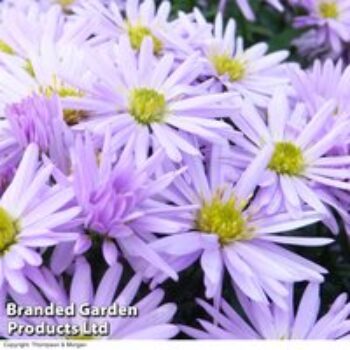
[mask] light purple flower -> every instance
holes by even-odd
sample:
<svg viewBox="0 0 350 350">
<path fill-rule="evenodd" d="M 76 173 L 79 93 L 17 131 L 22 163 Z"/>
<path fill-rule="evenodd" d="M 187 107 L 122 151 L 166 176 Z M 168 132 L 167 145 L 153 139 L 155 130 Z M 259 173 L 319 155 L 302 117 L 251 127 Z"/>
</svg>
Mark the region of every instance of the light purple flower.
<svg viewBox="0 0 350 350">
<path fill-rule="evenodd" d="M 195 83 L 202 69 L 197 55 L 191 55 L 179 66 L 174 65 L 174 56 L 166 53 L 160 60 L 152 54 L 152 42 L 148 37 L 143 41 L 139 56 L 133 51 L 127 38 L 122 36 L 119 46 L 114 47 L 112 61 L 94 51 L 89 61 L 91 70 L 100 79 L 93 90 L 94 99 L 86 97 L 77 102 L 75 108 L 79 109 L 82 105 L 91 105 L 93 110 L 99 107 L 100 111 L 87 120 L 75 126 L 75 130 L 83 130 L 87 129 L 98 135 L 104 135 L 108 129 L 111 133 L 113 146 L 116 150 L 131 142 L 135 144 L 134 149 L 137 165 L 145 161 L 150 151 L 159 148 L 163 149 L 172 160 L 177 162 L 181 161 L 183 152 L 197 157 L 201 154 L 192 141 L 192 136 L 214 143 L 224 143 L 236 133 L 229 124 L 220 119 L 229 116 L 237 112 L 240 106 L 240 99 L 236 93 L 226 93 L 214 94 L 207 91 L 205 83 L 201 84 Z"/>
<path fill-rule="evenodd" d="M 61 104 L 57 96 L 46 97 L 35 94 L 17 103 L 6 105 L 5 114 L 6 119 L 0 122 L 0 133 L 1 137 L 0 146 L 1 159 L 0 172 L 5 173 L 9 170 L 14 169 L 23 155 L 24 151 L 29 144 L 35 143 L 43 154 L 46 154 L 61 171 L 67 172 L 69 168 L 69 158 L 67 153 L 62 152 L 62 149 L 67 148 L 72 141 L 72 136 L 70 131 L 63 118 L 63 113 Z"/>
<path fill-rule="evenodd" d="M 335 219 L 323 201 L 322 196 L 318 194 L 317 187 L 319 185 L 329 188 L 350 189 L 348 168 L 350 160 L 348 156 L 329 153 L 336 146 L 348 136 L 349 120 L 341 120 L 329 128 L 329 121 L 336 109 L 336 102 L 330 99 L 313 115 L 309 116 L 304 105 L 298 102 L 293 109 L 283 91 L 277 91 L 266 110 L 267 118 L 246 100 L 240 116 L 233 120 L 236 126 L 245 134 L 246 138 L 237 138 L 232 158 L 232 164 L 243 169 L 269 144 L 274 148 L 263 175 L 257 201 L 270 214 L 286 209 L 295 219 L 302 213 L 304 204 L 306 204 L 324 216 L 324 221 L 335 234 L 339 230 Z"/>
<path fill-rule="evenodd" d="M 286 88 L 288 82 L 282 62 L 286 59 L 289 53 L 286 51 L 279 51 L 274 53 L 266 54 L 269 46 L 265 43 L 258 43 L 246 49 L 244 47 L 243 39 L 240 37 L 236 38 L 236 22 L 232 19 L 229 20 L 225 29 L 222 16 L 219 12 L 216 18 L 212 35 L 202 44 L 205 51 L 205 65 L 204 72 L 219 79 L 223 85 L 230 91 L 238 92 L 240 95 L 249 99 L 258 106 L 262 107 L 266 106 L 272 93 L 277 89 Z"/>
<path fill-rule="evenodd" d="M 40 291 L 31 283 L 28 294 L 20 294 L 9 288 L 9 295 L 21 306 L 48 306 L 47 299 L 59 306 L 67 306 L 74 303 L 78 309 L 84 302 L 94 307 L 108 307 L 114 304 L 124 308 L 133 306 L 137 312 L 137 317 L 92 317 L 77 315 L 73 317 L 48 317 L 44 318 L 16 317 L 10 319 L 21 324 L 38 324 L 44 320 L 48 325 L 80 325 L 84 322 L 100 324 L 108 322 L 110 326 L 110 332 L 109 336 L 94 338 L 93 336 L 76 334 L 69 339 L 83 340 L 94 339 L 166 339 L 174 337 L 178 332 L 178 327 L 172 324 L 171 321 L 176 311 L 176 305 L 171 303 L 161 304 L 164 294 L 161 289 L 154 290 L 136 302 L 134 301 L 139 291 L 142 280 L 140 275 L 136 275 L 129 280 L 122 290 L 117 292 L 123 272 L 121 265 L 116 264 L 108 268 L 99 281 L 98 288 L 94 288 L 92 278 L 91 267 L 83 257 L 76 260 L 74 271 L 68 293 L 64 288 L 62 278 L 56 278 L 46 267 L 41 270 L 40 282 L 49 286 L 50 290 Z M 2 315 L 0 325 L 0 332 L 3 337 L 13 339 L 26 337 L 17 335 L 9 336 L 6 324 L 9 319 L 6 315 Z M 50 338 L 48 335 L 40 338 Z"/>
<path fill-rule="evenodd" d="M 284 309 L 273 303 L 270 305 L 262 305 L 251 300 L 238 292 L 239 300 L 249 323 L 240 315 L 222 298 L 220 311 L 216 309 L 206 302 L 202 300 L 198 300 L 199 305 L 217 322 L 215 324 L 202 319 L 198 320 L 203 330 L 185 326 L 181 326 L 181 330 L 194 338 L 201 339 L 271 339 L 279 340 L 292 339 L 345 339 L 350 337 L 350 304 L 346 293 L 339 295 L 325 314 L 320 317 L 319 314 L 321 304 L 320 291 L 320 285 L 315 283 L 310 283 L 306 288 L 300 301 L 296 312 L 294 312 L 294 306 L 293 285 L 288 286 L 288 294 L 286 297 L 288 308 Z"/>
<path fill-rule="evenodd" d="M 183 56 L 190 51 L 186 41 L 181 38 L 173 29 L 173 25 L 169 18 L 171 10 L 171 2 L 167 1 L 162 1 L 158 7 L 154 0 L 147 0 L 143 1 L 137 0 L 125 0 L 123 6 L 116 1 L 110 1 L 107 6 L 103 6 L 99 0 L 81 1 L 81 6 L 75 8 L 75 10 L 80 17 L 87 18 L 94 18 L 95 22 L 95 34 L 98 40 L 119 40 L 121 36 L 128 36 L 133 49 L 138 52 L 141 48 L 143 40 L 147 37 L 151 39 L 153 43 L 153 50 L 155 54 L 160 55 L 165 52 L 171 51 L 178 56 Z"/>
<path fill-rule="evenodd" d="M 94 82 L 94 78 L 84 64 L 85 48 L 91 44 L 87 39 L 92 33 L 87 29 L 91 27 L 87 21 L 66 21 L 64 16 L 58 7 L 54 6 L 47 11 L 40 12 L 34 11 L 30 14 L 17 13 L 15 8 L 10 10 L 5 22 L 0 24 L 0 37 L 7 52 L 0 52 L 1 67 L 0 72 L 0 111 L 4 111 L 6 105 L 18 102 L 36 93 L 45 96 L 56 94 L 60 97 L 64 110 L 64 117 L 68 125 L 78 123 L 85 115 L 87 111 L 75 110 L 65 101 L 72 97 L 78 98 L 88 93 L 89 89 Z"/>
<path fill-rule="evenodd" d="M 332 100 L 336 101 L 336 106 L 333 118 L 329 118 L 330 125 L 334 124 L 340 118 L 350 118 L 350 93 L 349 89 L 350 77 L 350 68 L 345 66 L 341 60 L 335 63 L 328 58 L 323 64 L 320 60 L 316 60 L 309 69 L 301 69 L 301 66 L 292 65 L 288 71 L 295 93 L 295 100 L 303 102 L 307 108 L 310 115 L 314 115 L 327 101 Z"/>
<path fill-rule="evenodd" d="M 314 27 L 313 31 L 305 33 L 304 35 L 306 39 L 309 34 L 313 36 L 315 40 L 314 43 L 318 42 L 323 47 L 330 46 L 333 55 L 340 55 L 344 45 L 350 41 L 350 8 L 347 0 L 306 0 L 300 4 L 308 11 L 307 15 L 297 17 L 294 23 L 297 28 L 310 27 Z M 320 47 L 316 47 L 312 44 L 311 49 L 320 49 Z M 302 45 L 303 36 L 300 40 Z M 303 48 L 307 50 L 307 47 Z"/>
<path fill-rule="evenodd" d="M 174 279 L 178 278 L 172 267 L 161 258 L 150 246 L 149 242 L 156 240 L 158 234 L 166 235 L 179 232 L 183 229 L 183 225 L 170 217 L 169 214 L 180 211 L 185 212 L 192 208 L 188 206 L 180 208 L 157 201 L 155 196 L 166 188 L 183 170 L 169 172 L 161 176 L 153 177 L 163 157 L 160 151 L 154 155 L 137 170 L 130 150 L 126 149 L 120 155 L 113 154 L 110 145 L 110 138 L 106 138 L 102 151 L 95 147 L 91 138 L 87 135 L 85 139 L 77 137 L 75 148 L 72 155 L 73 171 L 73 185 L 75 190 L 77 201 L 82 209 L 85 233 L 81 234 L 75 245 L 74 252 L 70 244 L 70 249 L 63 245 L 57 248 L 54 254 L 52 264 L 54 271 L 59 272 L 65 269 L 70 263 L 74 257 L 74 253 L 83 253 L 90 248 L 94 239 L 101 241 L 103 257 L 109 265 L 113 265 L 121 253 L 136 270 L 142 272 L 150 265 Z"/>
<path fill-rule="evenodd" d="M 1 233 L 0 248 L 1 252 L 0 267 L 0 287 L 7 281 L 18 293 L 25 293 L 28 289 L 27 278 L 32 278 L 36 271 L 29 268 L 42 265 L 42 258 L 36 248 L 42 248 L 76 240 L 78 234 L 74 232 L 74 222 L 80 212 L 80 208 L 69 206 L 74 197 L 73 189 L 63 189 L 59 186 L 49 186 L 49 180 L 53 170 L 53 164 L 42 165 L 39 160 L 39 154 L 38 147 L 34 144 L 30 144 L 27 149 L 12 181 L 1 197 L 0 201 Z"/>
<path fill-rule="evenodd" d="M 217 301 L 220 296 L 224 271 L 227 270 L 234 284 L 244 293 L 257 302 L 268 304 L 267 296 L 280 306 L 285 307 L 284 297 L 287 291 L 283 283 L 303 280 L 322 281 L 322 273 L 326 272 L 323 268 L 281 247 L 275 243 L 308 246 L 328 244 L 332 241 L 326 238 L 288 236 L 279 234 L 312 224 L 320 219 L 320 215 L 306 208 L 298 219 L 293 219 L 285 212 L 269 215 L 259 209 L 258 205 L 251 199 L 261 174 L 266 166 L 272 152 L 271 146 L 267 145 L 233 186 L 225 166 L 226 151 L 215 148 L 209 157 L 207 165 L 198 158 L 185 158 L 189 170 L 182 176 L 174 180 L 173 184 L 163 192 L 164 196 L 180 206 L 194 204 L 199 208 L 183 215 L 181 221 L 187 225 L 187 231 L 164 238 L 151 243 L 152 248 L 161 253 L 172 262 L 172 266 L 180 270 L 186 268 L 199 258 L 204 274 L 206 296 Z M 163 275 L 155 275 L 154 283 L 162 281 Z"/>
</svg>

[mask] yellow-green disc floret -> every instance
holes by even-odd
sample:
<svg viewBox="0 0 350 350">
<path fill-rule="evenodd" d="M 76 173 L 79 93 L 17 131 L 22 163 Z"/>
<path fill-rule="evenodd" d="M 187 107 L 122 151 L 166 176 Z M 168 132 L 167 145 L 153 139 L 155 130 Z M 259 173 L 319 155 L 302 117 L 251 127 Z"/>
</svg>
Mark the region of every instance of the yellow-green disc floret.
<svg viewBox="0 0 350 350">
<path fill-rule="evenodd" d="M 334 1 L 324 1 L 319 4 L 319 10 L 322 17 L 327 19 L 335 19 L 338 17 L 339 13 L 337 3 Z"/>
<path fill-rule="evenodd" d="M 233 196 L 226 201 L 223 200 L 221 194 L 217 194 L 209 201 L 205 201 L 197 214 L 196 223 L 196 229 L 202 232 L 214 234 L 218 235 L 221 244 L 227 244 L 239 240 L 245 240 L 251 237 L 250 231 L 248 230 L 246 221 L 241 208 L 237 203 Z"/>
<path fill-rule="evenodd" d="M 166 112 L 166 103 L 165 96 L 155 90 L 146 88 L 137 88 L 132 91 L 129 100 L 129 112 L 139 124 L 146 125 L 153 123 L 157 123 L 162 122 L 165 116 Z"/>
<path fill-rule="evenodd" d="M 17 242 L 16 241 L 16 237 L 18 232 L 18 226 L 16 222 L 4 208 L 0 207 L 0 255 L 3 255 L 10 247 L 12 245 Z"/>
<path fill-rule="evenodd" d="M 132 48 L 136 50 L 140 50 L 143 41 L 147 36 L 151 38 L 153 42 L 153 50 L 155 54 L 160 54 L 163 48 L 163 45 L 161 41 L 152 33 L 150 29 L 144 26 L 140 25 L 134 25 L 136 26 L 129 25 L 128 28 L 128 33 L 130 41 Z"/>
<path fill-rule="evenodd" d="M 305 166 L 303 154 L 301 149 L 297 146 L 290 142 L 277 142 L 272 157 L 269 163 L 268 168 L 273 171 L 280 174 L 291 175 L 295 176 L 300 175 L 303 171 Z"/>
<path fill-rule="evenodd" d="M 245 64 L 241 61 L 237 59 L 232 58 L 227 55 L 217 55 L 212 57 L 212 61 L 215 68 L 215 69 L 219 75 L 223 75 L 227 74 L 231 82 L 239 81 L 240 80 L 244 77 L 246 69 Z"/>
</svg>

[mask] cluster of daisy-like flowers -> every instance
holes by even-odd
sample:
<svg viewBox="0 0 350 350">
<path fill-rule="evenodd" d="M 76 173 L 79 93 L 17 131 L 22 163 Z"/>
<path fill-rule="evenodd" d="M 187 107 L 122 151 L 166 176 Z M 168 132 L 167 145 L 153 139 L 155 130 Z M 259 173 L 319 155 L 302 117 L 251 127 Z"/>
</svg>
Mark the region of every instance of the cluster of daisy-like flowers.
<svg viewBox="0 0 350 350">
<path fill-rule="evenodd" d="M 47 305 L 51 300 L 61 305 L 88 302 L 99 307 L 115 303 L 138 306 L 138 319 L 111 319 L 111 338 L 172 338 L 181 331 L 195 338 L 321 338 L 330 339 L 347 337 L 350 333 L 350 305 L 345 294 L 338 296 L 327 313 L 318 318 L 320 302 L 319 291 L 326 269 L 292 250 L 290 246 L 314 247 L 332 244 L 333 238 L 301 234 L 298 230 L 321 221 L 336 235 L 339 230 L 339 217 L 350 234 L 350 159 L 348 142 L 350 131 L 350 69 L 328 61 L 304 70 L 294 63 L 286 63 L 287 51 L 269 53 L 266 43 L 258 43 L 248 48 L 237 34 L 233 18 L 225 26 L 220 12 L 212 25 L 198 9 L 170 19 L 171 3 L 164 1 L 157 8 L 153 0 L 101 1 L 100 0 L 4 2 L 1 11 L 0 36 L 0 235 L 1 336 L 7 337 L 5 303 L 10 299 L 21 305 Z M 180 273 L 198 262 L 203 272 L 203 286 L 207 300 L 197 301 L 209 316 L 207 320 L 199 320 L 198 329 L 172 322 L 176 309 L 174 302 L 163 303 L 162 283 L 170 279 L 178 282 Z M 225 280 L 229 281 L 246 317 L 239 313 L 221 296 Z M 293 289 L 296 282 L 308 282 L 298 309 L 294 310 Z M 124 283 L 120 283 L 124 268 L 133 270 L 134 276 Z M 142 282 L 150 289 L 140 300 L 139 292 Z M 82 323 L 82 318 L 72 318 L 71 323 Z M 20 319 L 30 324 L 34 319 Z M 47 322 L 64 322 L 56 318 Z"/>
</svg>

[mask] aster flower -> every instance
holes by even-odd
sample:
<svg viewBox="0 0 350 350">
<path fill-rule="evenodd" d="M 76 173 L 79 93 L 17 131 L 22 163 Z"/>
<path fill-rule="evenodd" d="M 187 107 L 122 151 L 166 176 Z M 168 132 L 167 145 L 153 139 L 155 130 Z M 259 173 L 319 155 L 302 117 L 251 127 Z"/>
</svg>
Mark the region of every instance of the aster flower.
<svg viewBox="0 0 350 350">
<path fill-rule="evenodd" d="M 291 66 L 288 72 L 295 92 L 295 100 L 303 102 L 311 115 L 313 115 L 328 101 L 333 99 L 336 103 L 334 118 L 330 118 L 330 124 L 332 124 L 340 118 L 346 118 L 350 116 L 349 91 L 348 87 L 350 76 L 350 67 L 344 67 L 342 60 L 338 60 L 335 64 L 332 60 L 328 59 L 323 63 L 317 59 L 310 68 L 306 70 L 301 69 L 301 67 L 295 65 Z"/>
<path fill-rule="evenodd" d="M 280 51 L 266 55 L 268 48 L 267 44 L 263 43 L 258 43 L 247 49 L 244 49 L 242 37 L 236 38 L 236 22 L 231 18 L 224 29 L 222 15 L 219 13 L 216 18 L 213 33 L 204 44 L 205 49 L 206 63 L 205 72 L 211 76 L 218 78 L 225 87 L 230 91 L 234 91 L 251 100 L 258 106 L 266 106 L 269 98 L 276 89 L 286 87 L 288 81 L 284 73 L 284 67 L 282 63 L 288 56 L 288 51 Z"/>
<path fill-rule="evenodd" d="M 348 43 L 350 40 L 350 26 L 349 22 L 350 14 L 350 8 L 347 0 L 308 0 L 301 3 L 301 5 L 308 11 L 307 15 L 297 17 L 294 23 L 297 28 L 308 27 L 314 27 L 313 35 L 317 42 L 321 42 L 323 47 L 329 46 L 335 55 L 339 55 L 341 53 L 344 43 Z"/>
<path fill-rule="evenodd" d="M 40 151 L 48 155 L 53 162 L 62 171 L 67 172 L 69 167 L 69 157 L 61 150 L 68 146 L 71 142 L 72 136 L 67 126 L 63 120 L 63 111 L 58 97 L 55 95 L 49 98 L 35 94 L 18 103 L 6 105 L 5 114 L 6 119 L 0 121 L 0 151 L 1 155 L 0 170 L 2 174 L 12 170 L 17 167 L 19 161 L 23 155 L 24 151 L 29 144 L 34 143 L 38 146 Z"/>
<path fill-rule="evenodd" d="M 350 189 L 348 178 L 349 157 L 330 153 L 331 149 L 340 143 L 347 135 L 349 121 L 340 121 L 329 128 L 329 120 L 335 111 L 336 105 L 334 101 L 329 101 L 322 106 L 317 113 L 308 118 L 306 110 L 302 104 L 298 104 L 292 109 L 286 96 L 283 92 L 279 91 L 274 95 L 267 109 L 267 118 L 256 110 L 247 100 L 242 110 L 242 117 L 238 117 L 233 121 L 247 137 L 243 139 L 237 138 L 232 159 L 233 164 L 244 168 L 265 148 L 267 144 L 272 145 L 274 149 L 261 181 L 261 188 L 258 194 L 260 205 L 266 209 L 268 213 L 278 212 L 284 208 L 294 217 L 298 217 L 304 202 L 315 210 L 324 215 L 324 221 L 335 234 L 338 230 L 337 224 L 331 213 L 317 193 L 317 185 L 322 185 L 328 188 Z"/>
<path fill-rule="evenodd" d="M 227 151 L 214 148 L 208 159 L 208 164 L 204 165 L 199 158 L 186 159 L 188 170 L 183 177 L 177 178 L 169 188 L 161 193 L 179 206 L 195 204 L 198 208 L 182 216 L 179 221 L 187 225 L 187 230 L 182 233 L 163 238 L 151 243 L 152 247 L 180 269 L 186 268 L 199 256 L 204 275 L 206 297 L 219 300 L 224 271 L 227 270 L 235 286 L 255 301 L 268 304 L 267 296 L 279 305 L 285 307 L 284 297 L 287 291 L 283 283 L 303 280 L 322 281 L 325 270 L 321 267 L 281 247 L 275 243 L 311 246 L 328 244 L 331 240 L 325 238 L 288 236 L 277 234 L 306 226 L 319 220 L 320 215 L 306 208 L 299 219 L 291 219 L 287 213 L 281 212 L 275 215 L 268 215 L 251 200 L 257 184 L 272 154 L 272 145 L 267 145 L 233 186 L 224 165 Z M 162 281 L 163 276 L 156 275 L 154 282 Z"/>
<path fill-rule="evenodd" d="M 212 143 L 225 143 L 227 139 L 236 134 L 230 125 L 218 119 L 236 113 L 240 105 L 240 100 L 235 93 L 227 93 L 215 94 L 209 93 L 203 85 L 195 84 L 201 70 L 201 66 L 197 61 L 197 55 L 191 56 L 178 67 L 174 67 L 174 56 L 168 53 L 158 60 L 152 53 L 152 41 L 147 37 L 143 42 L 138 57 L 133 51 L 127 38 L 123 37 L 115 51 L 116 68 L 101 55 L 95 55 L 94 59 L 90 59 L 90 68 L 99 80 L 92 94 L 99 99 L 83 98 L 77 102 L 76 109 L 82 104 L 99 106 L 100 110 L 98 114 L 91 116 L 87 121 L 76 125 L 75 130 L 82 130 L 87 129 L 98 135 L 104 135 L 107 129 L 112 131 L 114 149 L 122 148 L 128 142 L 135 142 L 135 154 L 140 163 L 145 160 L 150 150 L 158 148 L 162 148 L 173 161 L 181 161 L 183 153 L 199 156 L 199 151 L 193 145 L 191 135 Z"/>
<path fill-rule="evenodd" d="M 135 269 L 142 272 L 149 264 L 176 280 L 177 276 L 173 269 L 149 246 L 149 242 L 156 239 L 156 233 L 165 235 L 181 231 L 182 225 L 166 215 L 178 211 L 186 211 L 192 207 L 175 208 L 157 201 L 154 197 L 158 193 L 164 190 L 183 170 L 171 172 L 155 178 L 154 173 L 162 159 L 162 154 L 158 152 L 138 169 L 135 166 L 130 150 L 125 149 L 116 160 L 110 147 L 110 138 L 107 137 L 102 150 L 96 149 L 90 137 L 87 134 L 85 140 L 78 136 L 72 156 L 73 168 L 73 183 L 77 200 L 83 211 L 84 223 L 84 228 L 87 234 L 83 233 L 77 241 L 75 247 L 75 252 L 80 254 L 89 249 L 94 241 L 100 241 L 102 246 L 102 253 L 104 258 L 109 265 L 113 265 L 121 253 Z M 67 247 L 62 246 L 57 249 L 53 257 L 53 267 L 56 272 L 60 272 L 72 261 L 73 255 L 69 258 Z"/>
<path fill-rule="evenodd" d="M 143 1 L 135 0 L 128 0 L 124 2 L 125 11 L 122 12 L 121 4 L 115 1 L 110 1 L 107 6 L 103 6 L 99 0 L 90 0 L 83 2 L 80 6 L 76 8 L 76 12 L 82 17 L 94 17 L 97 23 L 95 34 L 102 39 L 109 40 L 113 40 L 118 39 L 122 36 L 128 36 L 133 50 L 140 51 L 143 40 L 147 37 L 151 39 L 153 43 L 153 50 L 154 54 L 159 55 L 170 50 L 176 54 L 189 52 L 189 49 L 185 40 L 184 40 L 173 31 L 172 24 L 169 20 L 169 16 L 171 11 L 171 5 L 169 1 L 162 1 L 157 9 L 155 0 L 147 0 Z"/>
<path fill-rule="evenodd" d="M 21 306 L 40 306 L 44 307 L 48 305 L 47 298 L 59 305 L 64 307 L 73 303 L 78 307 L 84 303 L 97 307 L 107 307 L 115 304 L 121 307 L 134 307 L 137 311 L 137 317 L 85 317 L 81 316 L 69 317 L 59 317 L 33 318 L 25 317 L 11 318 L 11 321 L 16 321 L 20 324 L 29 325 L 38 324 L 44 320 L 48 325 L 80 325 L 84 322 L 102 324 L 107 321 L 110 326 L 110 335 L 98 339 L 166 339 L 174 337 L 178 332 L 178 327 L 170 323 L 176 311 L 176 306 L 171 303 L 161 304 L 164 294 L 162 290 L 158 289 L 151 292 L 135 303 L 134 300 L 139 291 L 141 284 L 141 275 L 136 275 L 130 279 L 120 292 L 116 293 L 120 283 L 123 271 L 121 265 L 116 264 L 108 268 L 99 281 L 98 287 L 94 290 L 90 266 L 84 258 L 79 258 L 76 262 L 68 294 L 64 288 L 61 279 L 57 279 L 48 269 L 42 268 L 43 283 L 50 283 L 51 290 L 48 295 L 40 291 L 31 283 L 28 294 L 23 295 L 10 288 L 8 292 L 12 299 Z M 0 325 L 0 332 L 3 337 L 13 339 L 22 337 L 18 335 L 9 336 L 6 324 L 7 316 L 2 314 L 2 321 Z M 90 335 L 78 335 L 70 336 L 70 339 L 83 340 L 97 339 Z M 50 338 L 48 335 L 43 338 Z"/>
<path fill-rule="evenodd" d="M 90 27 L 88 22 L 80 21 L 65 21 L 64 16 L 57 7 L 53 6 L 47 11 L 37 13 L 35 10 L 30 16 L 23 13 L 17 13 L 15 9 L 10 10 L 7 21 L 1 24 L 0 31 L 1 45 L 4 53 L 0 54 L 0 59 L 2 64 L 0 72 L 0 110 L 4 111 L 7 104 L 16 103 L 36 93 L 48 97 L 55 93 L 61 98 L 64 110 L 64 118 L 69 125 L 79 122 L 85 115 L 87 111 L 75 110 L 67 104 L 66 99 L 73 96 L 77 98 L 87 93 L 93 81 L 93 78 L 84 64 L 85 47 L 91 44 L 86 40 L 92 33 L 85 27 Z"/>
<path fill-rule="evenodd" d="M 249 0 L 236 0 L 236 3 L 245 17 L 247 19 L 251 21 L 255 21 L 255 15 L 249 3 Z M 283 11 L 283 6 L 279 0 L 266 0 L 267 3 L 272 6 L 276 9 L 281 12 Z M 218 8 L 223 14 L 227 4 L 227 0 L 220 0 Z"/>
<path fill-rule="evenodd" d="M 277 304 L 266 305 L 262 305 L 251 300 L 238 292 L 240 302 L 248 319 L 249 323 L 242 318 L 223 298 L 220 311 L 214 308 L 209 304 L 202 300 L 198 300 L 199 305 L 211 316 L 216 320 L 217 324 L 214 324 L 202 319 L 197 320 L 204 330 L 199 330 L 185 326 L 181 326 L 181 330 L 194 338 L 203 339 L 315 339 L 342 339 L 349 338 L 350 330 L 350 325 L 349 321 L 350 313 L 350 303 L 347 302 L 348 297 L 346 293 L 339 295 L 325 314 L 320 317 L 319 312 L 321 304 L 320 291 L 320 284 L 310 283 L 306 288 L 303 294 L 296 312 L 294 312 L 293 297 L 293 286 L 288 287 L 288 295 L 285 297 L 288 304 L 288 309 L 281 309 Z"/>
<path fill-rule="evenodd" d="M 73 189 L 63 189 L 58 186 L 49 186 L 48 182 L 53 169 L 53 164 L 41 165 L 38 159 L 39 153 L 36 144 L 30 144 L 27 149 L 12 181 L 0 198 L 0 215 L 1 229 L 0 249 L 1 253 L 0 266 L 0 285 L 7 281 L 11 287 L 20 293 L 25 293 L 28 289 L 27 278 L 32 278 L 35 273 L 30 267 L 40 266 L 42 262 L 42 257 L 36 249 L 56 245 L 62 242 L 73 242 L 77 237 L 76 232 L 70 232 L 74 227 L 74 222 L 80 212 L 80 208 L 68 206 L 74 197 Z"/>
</svg>

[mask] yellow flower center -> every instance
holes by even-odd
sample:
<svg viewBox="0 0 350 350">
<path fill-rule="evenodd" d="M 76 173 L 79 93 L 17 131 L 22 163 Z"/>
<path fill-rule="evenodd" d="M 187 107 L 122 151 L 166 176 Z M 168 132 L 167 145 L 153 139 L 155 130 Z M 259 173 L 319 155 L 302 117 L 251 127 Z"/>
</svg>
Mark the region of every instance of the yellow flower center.
<svg viewBox="0 0 350 350">
<path fill-rule="evenodd" d="M 164 95 L 152 89 L 144 88 L 137 88 L 132 91 L 129 100 L 129 112 L 139 124 L 146 125 L 153 123 L 157 123 L 162 122 L 165 116 L 166 112 L 166 101 Z"/>
<path fill-rule="evenodd" d="M 143 41 L 147 36 L 152 38 L 153 44 L 153 50 L 155 54 L 160 54 L 163 48 L 163 45 L 161 41 L 154 35 L 153 34 L 150 29 L 144 26 L 140 25 L 134 25 L 136 26 L 129 25 L 128 28 L 128 33 L 131 45 L 133 49 L 139 51 L 141 47 Z"/>
<path fill-rule="evenodd" d="M 246 69 L 244 62 L 241 61 L 237 59 L 231 58 L 230 56 L 226 55 L 216 55 L 212 57 L 212 61 L 216 71 L 217 71 L 218 75 L 223 75 L 227 74 L 231 82 L 239 81 L 240 80 L 244 77 Z"/>
<path fill-rule="evenodd" d="M 269 169 L 275 171 L 276 173 L 295 176 L 300 175 L 303 171 L 305 166 L 303 154 L 301 149 L 297 146 L 290 142 L 277 142 L 272 157 L 268 166 Z"/>
<path fill-rule="evenodd" d="M 251 230 L 248 229 L 247 224 L 242 212 L 242 207 L 237 204 L 236 199 L 232 196 L 226 201 L 222 200 L 222 196 L 219 192 L 209 201 L 205 201 L 197 214 L 196 223 L 196 229 L 202 232 L 217 235 L 221 244 L 228 244 L 234 241 L 251 239 Z"/>
<path fill-rule="evenodd" d="M 1 207 L 0 208 L 0 255 L 3 255 L 12 245 L 16 243 L 16 237 L 19 230 L 18 224 L 16 222 L 7 212 L 6 210 Z"/>
<path fill-rule="evenodd" d="M 325 2 L 321 2 L 319 6 L 319 10 L 322 17 L 326 19 L 334 19 L 338 18 L 339 12 L 338 7 L 336 2 L 332 1 L 323 1 Z"/>
<path fill-rule="evenodd" d="M 15 54 L 15 52 L 12 47 L 7 44 L 7 43 L 2 40 L 0 40 L 0 52 L 1 52 L 11 55 Z"/>
</svg>

